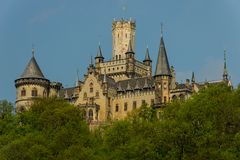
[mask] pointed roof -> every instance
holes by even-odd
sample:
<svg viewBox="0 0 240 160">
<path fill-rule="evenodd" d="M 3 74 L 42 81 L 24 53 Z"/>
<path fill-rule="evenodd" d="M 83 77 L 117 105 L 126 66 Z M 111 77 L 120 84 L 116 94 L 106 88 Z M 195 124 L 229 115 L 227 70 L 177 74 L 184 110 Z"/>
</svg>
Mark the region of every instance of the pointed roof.
<svg viewBox="0 0 240 160">
<path fill-rule="evenodd" d="M 195 83 L 195 76 L 193 71 L 192 74 L 192 80 L 191 78 L 192 83 Z"/>
<path fill-rule="evenodd" d="M 148 61 L 152 62 L 152 60 L 150 58 L 148 46 L 146 50 L 145 59 L 144 58 L 143 62 Z"/>
<path fill-rule="evenodd" d="M 101 47 L 99 43 L 97 54 L 95 58 L 104 58 L 102 54 Z"/>
<path fill-rule="evenodd" d="M 226 62 L 226 50 L 224 50 L 224 65 L 223 78 L 224 80 L 228 80 L 228 74 Z"/>
<path fill-rule="evenodd" d="M 134 52 L 132 48 L 132 44 L 131 39 L 129 40 L 128 49 L 126 53 L 133 53 L 134 55 Z"/>
<path fill-rule="evenodd" d="M 34 56 L 34 48 L 32 52 L 32 57 L 29 62 L 21 76 L 21 78 L 41 78 L 45 79 L 45 78 Z"/>
<path fill-rule="evenodd" d="M 159 49 L 157 63 L 156 65 L 155 76 L 168 75 L 170 76 L 171 75 L 168 59 L 164 43 L 163 37 L 161 36 L 160 44 L 160 48 Z"/>
</svg>

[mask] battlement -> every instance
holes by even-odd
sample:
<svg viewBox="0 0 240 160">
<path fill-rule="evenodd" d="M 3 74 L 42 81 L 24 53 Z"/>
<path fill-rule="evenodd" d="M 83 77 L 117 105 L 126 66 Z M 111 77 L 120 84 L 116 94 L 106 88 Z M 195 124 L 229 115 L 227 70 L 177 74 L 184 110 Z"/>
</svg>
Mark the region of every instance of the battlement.
<svg viewBox="0 0 240 160">
<path fill-rule="evenodd" d="M 113 29 L 118 28 L 127 27 L 127 26 L 132 28 L 135 29 L 136 27 L 136 21 L 135 20 L 131 20 L 130 18 L 130 20 L 126 20 L 122 18 L 123 19 L 117 20 L 114 19 L 112 23 L 112 30 L 115 30 Z"/>
</svg>

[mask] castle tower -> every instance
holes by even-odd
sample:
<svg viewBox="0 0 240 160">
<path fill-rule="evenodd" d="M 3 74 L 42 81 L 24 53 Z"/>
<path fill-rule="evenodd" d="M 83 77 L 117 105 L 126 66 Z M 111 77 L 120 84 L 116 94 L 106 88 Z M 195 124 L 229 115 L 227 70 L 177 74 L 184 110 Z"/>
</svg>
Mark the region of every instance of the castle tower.
<svg viewBox="0 0 240 160">
<path fill-rule="evenodd" d="M 170 69 L 167 55 L 164 43 L 163 36 L 161 36 L 160 45 L 156 67 L 155 74 L 154 79 L 155 77 L 155 100 L 156 104 L 160 104 L 169 102 L 170 96 L 170 89 L 171 77 L 171 73 Z"/>
<path fill-rule="evenodd" d="M 17 90 L 16 99 L 16 111 L 19 112 L 29 109 L 29 107 L 34 99 L 40 97 L 48 97 L 49 93 L 49 89 L 50 81 L 44 77 L 44 76 L 34 56 L 34 49 L 32 49 L 32 57 L 29 62 L 20 78 L 16 79 L 15 82 L 16 92 Z"/>
<path fill-rule="evenodd" d="M 130 21 L 122 19 L 119 21 L 115 21 L 115 19 L 112 23 L 112 59 L 115 60 L 121 59 L 125 59 L 126 57 L 125 53 L 126 53 L 128 49 L 129 42 L 131 39 L 131 43 L 133 51 L 135 51 L 135 30 L 136 26 L 135 21 L 129 20 Z"/>
</svg>

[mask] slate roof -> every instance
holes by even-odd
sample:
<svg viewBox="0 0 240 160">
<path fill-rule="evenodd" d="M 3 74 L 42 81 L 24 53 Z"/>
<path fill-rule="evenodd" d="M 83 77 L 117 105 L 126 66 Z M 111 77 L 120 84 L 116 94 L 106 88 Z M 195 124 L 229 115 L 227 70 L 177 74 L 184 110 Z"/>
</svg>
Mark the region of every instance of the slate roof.
<svg viewBox="0 0 240 160">
<path fill-rule="evenodd" d="M 60 89 L 59 94 L 60 97 L 64 98 L 69 99 L 74 97 L 74 91 L 75 87 L 72 87 L 68 88 L 64 88 Z"/>
<path fill-rule="evenodd" d="M 154 88 L 154 79 L 149 77 L 142 77 L 144 78 L 139 78 L 126 80 L 120 81 L 117 82 L 117 91 L 121 91 L 134 90 L 140 90 L 150 88 L 148 89 L 153 88 Z"/>
<path fill-rule="evenodd" d="M 149 54 L 149 49 L 147 47 L 146 51 L 145 58 L 143 62 L 147 61 L 151 61 L 152 63 L 152 61 Z"/>
<path fill-rule="evenodd" d="M 106 80 L 108 85 L 109 83 L 109 86 L 113 88 L 117 88 L 117 85 L 113 78 L 112 78 L 107 75 L 106 76 Z M 102 81 L 104 80 L 104 75 L 102 74 L 100 75 L 99 76 L 99 80 Z"/>
<path fill-rule="evenodd" d="M 20 78 L 40 78 L 45 79 L 45 78 L 34 56 L 33 55 L 25 69 Z"/>
<path fill-rule="evenodd" d="M 160 46 L 158 56 L 156 68 L 155 72 L 155 76 L 164 75 L 169 75 L 169 76 L 171 75 L 168 59 L 164 43 L 163 37 L 161 37 L 160 44 Z"/>
<path fill-rule="evenodd" d="M 101 47 L 100 45 L 99 45 L 97 54 L 95 58 L 104 58 L 102 54 Z"/>
</svg>

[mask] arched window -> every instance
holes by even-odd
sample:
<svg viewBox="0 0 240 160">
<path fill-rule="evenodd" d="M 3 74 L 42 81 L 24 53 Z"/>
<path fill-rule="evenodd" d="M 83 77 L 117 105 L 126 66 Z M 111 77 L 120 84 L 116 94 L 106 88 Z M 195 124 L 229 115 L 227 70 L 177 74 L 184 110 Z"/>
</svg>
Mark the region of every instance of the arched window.
<svg viewBox="0 0 240 160">
<path fill-rule="evenodd" d="M 89 120 L 93 120 L 93 110 L 91 108 L 88 113 L 88 116 Z"/>
<path fill-rule="evenodd" d="M 89 87 L 90 89 L 90 93 L 94 92 L 93 91 L 93 83 L 90 83 Z"/>
<path fill-rule="evenodd" d="M 124 111 L 127 111 L 128 109 L 128 105 L 126 101 L 124 104 Z"/>
<path fill-rule="evenodd" d="M 186 97 L 182 94 L 179 95 L 180 100 L 184 100 L 185 98 Z"/>
<path fill-rule="evenodd" d="M 82 115 L 83 113 L 83 119 L 86 119 L 87 114 L 85 109 L 84 111 L 83 109 Z"/>
<path fill-rule="evenodd" d="M 24 87 L 21 91 L 21 96 L 26 96 L 26 91 Z"/>
<path fill-rule="evenodd" d="M 87 99 L 87 94 L 88 93 L 84 92 L 83 99 Z"/>
<path fill-rule="evenodd" d="M 38 92 L 36 88 L 33 88 L 32 91 L 32 97 L 34 97 L 38 96 Z"/>
<path fill-rule="evenodd" d="M 119 111 L 119 107 L 117 103 L 116 105 L 115 112 L 118 112 Z"/>
<path fill-rule="evenodd" d="M 119 59 L 121 59 L 121 55 L 119 55 Z"/>
<path fill-rule="evenodd" d="M 116 60 L 118 60 L 118 55 L 116 55 Z"/>
<path fill-rule="evenodd" d="M 175 95 L 172 96 L 172 101 L 173 101 L 177 100 L 177 96 Z"/>
<path fill-rule="evenodd" d="M 96 95 L 96 97 L 99 97 L 99 92 L 97 90 Z"/>
</svg>

